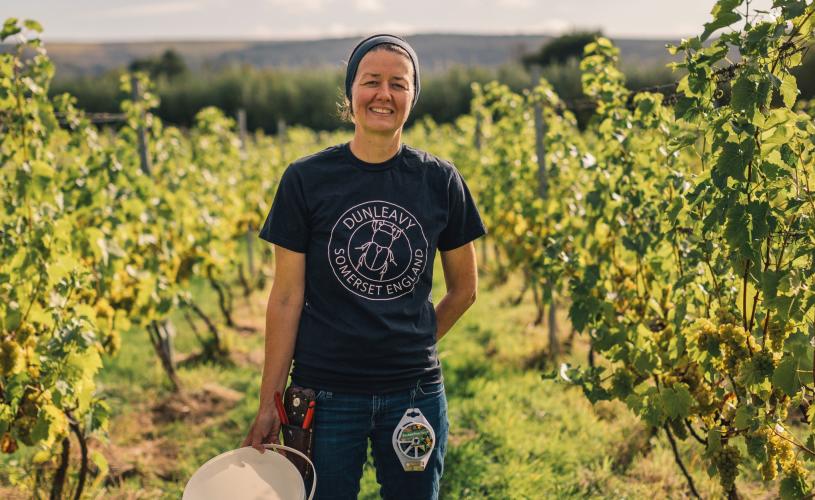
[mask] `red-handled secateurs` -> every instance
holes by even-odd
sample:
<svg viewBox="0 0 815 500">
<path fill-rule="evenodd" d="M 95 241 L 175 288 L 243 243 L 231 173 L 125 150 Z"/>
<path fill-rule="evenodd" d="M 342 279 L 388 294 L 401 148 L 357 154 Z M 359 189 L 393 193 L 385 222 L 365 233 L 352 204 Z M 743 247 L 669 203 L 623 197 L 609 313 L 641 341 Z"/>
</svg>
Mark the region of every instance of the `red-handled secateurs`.
<svg viewBox="0 0 815 500">
<path fill-rule="evenodd" d="M 311 401 L 302 424 L 302 429 L 306 430 L 310 428 L 313 418 L 315 406 L 315 401 Z"/>
<path fill-rule="evenodd" d="M 275 404 L 281 423 L 288 425 L 289 423 L 283 404 L 281 396 L 279 391 L 275 391 L 274 396 Z"/>
</svg>

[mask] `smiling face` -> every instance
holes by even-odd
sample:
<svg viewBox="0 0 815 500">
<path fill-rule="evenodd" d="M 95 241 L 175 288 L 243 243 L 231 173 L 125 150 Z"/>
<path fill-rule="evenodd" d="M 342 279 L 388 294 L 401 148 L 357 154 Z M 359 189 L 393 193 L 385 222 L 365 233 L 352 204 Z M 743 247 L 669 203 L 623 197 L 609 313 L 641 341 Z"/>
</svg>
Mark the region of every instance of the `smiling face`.
<svg viewBox="0 0 815 500">
<path fill-rule="evenodd" d="M 415 90 L 413 83 L 413 68 L 410 60 L 404 55 L 387 50 L 378 50 L 374 49 L 365 54 L 359 64 L 351 92 L 354 122 L 359 132 L 370 134 L 391 136 L 398 132 L 407 120 Z"/>
</svg>

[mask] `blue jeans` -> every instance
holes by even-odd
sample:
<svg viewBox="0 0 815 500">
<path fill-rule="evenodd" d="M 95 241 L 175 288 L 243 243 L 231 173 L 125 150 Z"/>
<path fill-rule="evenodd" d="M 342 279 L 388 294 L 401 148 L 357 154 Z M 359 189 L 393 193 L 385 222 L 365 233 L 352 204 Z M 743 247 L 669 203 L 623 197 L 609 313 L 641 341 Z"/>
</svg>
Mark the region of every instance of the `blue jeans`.
<svg viewBox="0 0 815 500">
<path fill-rule="evenodd" d="M 331 392 L 317 389 L 317 402 L 314 417 L 314 460 L 317 477 L 317 490 L 314 498 L 318 500 L 340 500 L 357 499 L 363 467 L 367 457 L 368 439 L 372 441 L 372 452 L 381 497 L 385 499 L 436 500 L 438 496 L 448 433 L 447 404 L 443 382 L 418 384 L 415 388 L 384 394 L 367 395 Z M 432 426 L 437 439 L 429 461 L 424 471 L 405 472 L 392 445 L 392 433 L 412 401 Z"/>
</svg>

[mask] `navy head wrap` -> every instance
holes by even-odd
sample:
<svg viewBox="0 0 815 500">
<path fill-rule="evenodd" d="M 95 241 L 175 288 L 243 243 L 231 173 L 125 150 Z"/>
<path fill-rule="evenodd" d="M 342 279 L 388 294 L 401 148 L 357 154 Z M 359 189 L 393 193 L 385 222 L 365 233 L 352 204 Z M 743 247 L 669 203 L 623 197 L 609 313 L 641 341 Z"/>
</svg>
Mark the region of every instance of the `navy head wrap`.
<svg viewBox="0 0 815 500">
<path fill-rule="evenodd" d="M 415 107 L 419 95 L 420 87 L 418 56 L 410 45 L 403 39 L 395 35 L 383 34 L 378 34 L 369 37 L 358 43 L 351 53 L 347 68 L 345 83 L 345 92 L 350 102 L 351 98 L 351 89 L 360 62 L 366 53 L 370 51 L 375 46 L 389 43 L 400 47 L 406 51 L 410 57 L 414 72 L 414 86 L 415 90 L 411 108 Z"/>
</svg>

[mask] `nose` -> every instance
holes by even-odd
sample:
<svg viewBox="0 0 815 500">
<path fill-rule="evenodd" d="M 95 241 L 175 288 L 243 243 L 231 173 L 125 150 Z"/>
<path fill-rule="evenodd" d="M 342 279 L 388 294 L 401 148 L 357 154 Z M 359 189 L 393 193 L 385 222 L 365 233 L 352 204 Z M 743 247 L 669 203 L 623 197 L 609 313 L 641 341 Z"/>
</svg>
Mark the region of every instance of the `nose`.
<svg viewBox="0 0 815 500">
<path fill-rule="evenodd" d="M 382 100 L 388 101 L 392 101 L 392 95 L 387 82 L 384 82 L 378 86 L 375 98 L 376 100 L 380 100 L 380 98 L 384 98 Z"/>
</svg>

